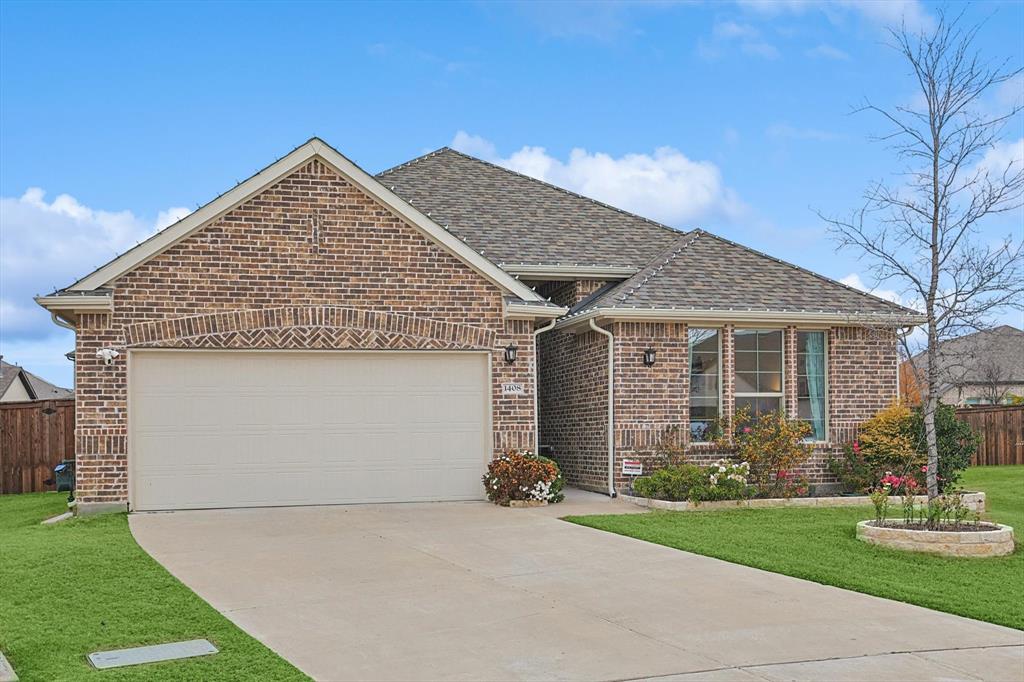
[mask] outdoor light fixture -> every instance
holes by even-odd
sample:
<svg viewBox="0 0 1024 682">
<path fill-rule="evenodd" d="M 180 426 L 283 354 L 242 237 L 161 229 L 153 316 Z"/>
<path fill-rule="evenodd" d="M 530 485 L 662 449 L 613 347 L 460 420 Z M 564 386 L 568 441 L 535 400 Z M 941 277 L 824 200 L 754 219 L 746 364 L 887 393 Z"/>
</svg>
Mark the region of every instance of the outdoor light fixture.
<svg viewBox="0 0 1024 682">
<path fill-rule="evenodd" d="M 508 364 L 512 364 L 516 361 L 518 349 L 515 345 L 511 344 L 504 349 L 505 360 Z"/>
<path fill-rule="evenodd" d="M 649 347 L 643 351 L 643 364 L 648 367 L 653 366 L 656 360 L 656 350 L 650 347 Z"/>
</svg>

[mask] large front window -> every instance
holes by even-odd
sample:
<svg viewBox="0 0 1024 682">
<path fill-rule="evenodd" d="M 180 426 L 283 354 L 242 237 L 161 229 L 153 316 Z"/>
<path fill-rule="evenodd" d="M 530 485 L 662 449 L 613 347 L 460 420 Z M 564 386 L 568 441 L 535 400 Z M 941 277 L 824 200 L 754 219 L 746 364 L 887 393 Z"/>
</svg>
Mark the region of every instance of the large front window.
<svg viewBox="0 0 1024 682">
<path fill-rule="evenodd" d="M 782 409 L 783 399 L 783 332 L 779 330 L 735 330 L 734 335 L 734 343 L 735 406 L 737 411 L 747 408 L 752 418 Z"/>
<path fill-rule="evenodd" d="M 811 440 L 826 441 L 826 397 L 825 344 L 825 334 L 822 330 L 797 333 L 797 393 L 799 418 L 809 423 L 812 428 Z"/>
<path fill-rule="evenodd" d="M 689 328 L 688 333 L 690 372 L 690 387 L 689 414 L 691 439 L 696 442 L 705 442 L 713 439 L 715 435 L 713 431 L 719 415 L 720 391 L 720 337 L 718 329 Z"/>
</svg>

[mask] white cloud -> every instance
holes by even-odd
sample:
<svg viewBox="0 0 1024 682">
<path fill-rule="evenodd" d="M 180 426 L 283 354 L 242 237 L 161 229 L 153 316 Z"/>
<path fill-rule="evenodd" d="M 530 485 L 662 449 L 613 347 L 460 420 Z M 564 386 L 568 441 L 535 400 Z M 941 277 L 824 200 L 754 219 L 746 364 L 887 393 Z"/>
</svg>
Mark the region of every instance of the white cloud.
<svg viewBox="0 0 1024 682">
<path fill-rule="evenodd" d="M 994 177 L 998 177 L 1006 173 L 1011 176 L 1021 171 L 1024 166 L 1024 137 L 1015 141 L 1001 142 L 988 150 L 978 164 L 978 168 L 989 173 Z"/>
<path fill-rule="evenodd" d="M 902 21 L 912 30 L 926 29 L 934 25 L 934 19 L 919 0 L 737 0 L 737 4 L 748 10 L 762 15 L 773 16 L 785 14 L 802 14 L 809 11 L 821 11 L 834 20 L 838 20 L 842 14 L 851 14 L 859 16 L 870 23 L 882 26 L 898 25 Z"/>
<path fill-rule="evenodd" d="M 820 58 L 841 61 L 849 61 L 851 58 L 849 54 L 842 50 L 833 46 L 826 44 L 820 44 L 815 47 L 810 49 L 805 52 L 806 55 L 813 58 Z"/>
<path fill-rule="evenodd" d="M 670 147 L 660 147 L 651 154 L 631 153 L 617 158 L 605 153 L 588 151 L 581 148 L 572 149 L 566 161 L 551 156 L 544 147 L 526 146 L 503 159 L 485 139 L 459 131 L 452 143 L 454 148 L 470 153 L 470 149 L 488 152 L 483 158 L 515 171 L 565 188 L 652 219 L 682 227 L 699 220 L 737 218 L 745 209 L 733 190 L 724 185 L 719 168 L 712 162 L 691 160 L 680 151 Z"/>
<path fill-rule="evenodd" d="M 759 30 L 751 25 L 732 21 L 719 21 L 713 26 L 711 38 L 699 40 L 697 46 L 698 56 L 709 61 L 716 60 L 726 53 L 734 50 L 736 45 L 741 53 L 750 56 L 768 59 L 777 59 L 780 55 L 778 49 L 773 45 L 762 39 Z"/>
<path fill-rule="evenodd" d="M 37 294 L 44 294 L 68 285 L 152 234 L 158 229 L 176 221 L 189 213 L 187 209 L 177 207 L 161 211 L 155 222 L 147 221 L 126 210 L 113 212 L 89 208 L 70 195 L 62 194 L 48 202 L 42 189 L 30 188 L 20 197 L 0 197 L 0 338 L 8 349 L 19 343 L 31 343 L 53 337 L 56 330 L 47 313 L 31 299 Z M 4 350 L 13 362 L 25 362 L 8 350 Z"/>
<path fill-rule="evenodd" d="M 471 135 L 461 130 L 456 133 L 451 144 L 453 148 L 468 154 L 489 160 L 497 157 L 497 151 L 494 144 L 480 136 Z"/>
<path fill-rule="evenodd" d="M 865 292 L 870 293 L 880 298 L 899 304 L 904 305 L 901 294 L 893 290 L 872 288 L 867 286 L 863 281 L 858 273 L 852 273 L 840 279 L 840 283 Z"/>
</svg>

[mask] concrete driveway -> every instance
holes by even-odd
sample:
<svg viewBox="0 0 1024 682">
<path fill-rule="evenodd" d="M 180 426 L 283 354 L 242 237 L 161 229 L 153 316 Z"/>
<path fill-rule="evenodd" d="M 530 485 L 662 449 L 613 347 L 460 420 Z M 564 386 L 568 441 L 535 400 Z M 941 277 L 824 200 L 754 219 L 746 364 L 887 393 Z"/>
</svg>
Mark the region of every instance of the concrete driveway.
<svg viewBox="0 0 1024 682">
<path fill-rule="evenodd" d="M 573 491 L 566 503 L 542 509 L 512 510 L 481 503 L 317 507 L 134 514 L 129 519 L 134 536 L 149 553 L 219 611 L 308 674 L 320 680 L 619 680 L 656 677 L 668 680 L 1024 680 L 1024 633 L 1001 627 L 748 568 L 566 523 L 556 516 L 637 510 L 606 497 Z"/>
</svg>

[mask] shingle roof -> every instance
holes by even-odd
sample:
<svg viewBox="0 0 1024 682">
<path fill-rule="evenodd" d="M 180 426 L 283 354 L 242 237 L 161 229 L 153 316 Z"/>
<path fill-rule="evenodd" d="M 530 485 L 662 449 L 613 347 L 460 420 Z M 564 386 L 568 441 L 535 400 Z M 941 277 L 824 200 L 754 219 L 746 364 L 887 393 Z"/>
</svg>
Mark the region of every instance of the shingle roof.
<svg viewBox="0 0 1024 682">
<path fill-rule="evenodd" d="M 600 308 L 636 308 L 835 313 L 870 316 L 917 315 L 916 312 L 704 231 L 697 229 L 682 235 L 638 273 L 617 285 L 600 290 L 574 307 L 569 314 L 577 314 Z"/>
<path fill-rule="evenodd" d="M 987 383 L 998 377 L 999 383 L 1024 384 L 1024 331 L 1008 325 L 1003 325 L 992 329 L 983 330 L 944 341 L 938 344 L 940 380 L 944 383 L 943 390 L 951 386 Z M 927 366 L 927 354 L 921 353 L 914 358 L 917 370 L 923 373 Z"/>
<path fill-rule="evenodd" d="M 1 396 L 14 381 L 20 379 L 27 383 L 27 389 L 32 399 L 37 400 L 60 399 L 73 397 L 73 391 L 56 386 L 35 375 L 19 366 L 0 360 L 0 394 Z"/>
<path fill-rule="evenodd" d="M 500 264 L 591 265 L 641 268 L 677 238 L 680 233 L 672 228 L 456 151 L 446 147 L 378 174 L 377 179 L 487 257 Z"/>
</svg>

